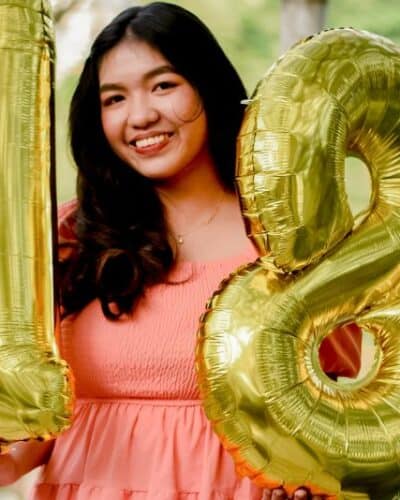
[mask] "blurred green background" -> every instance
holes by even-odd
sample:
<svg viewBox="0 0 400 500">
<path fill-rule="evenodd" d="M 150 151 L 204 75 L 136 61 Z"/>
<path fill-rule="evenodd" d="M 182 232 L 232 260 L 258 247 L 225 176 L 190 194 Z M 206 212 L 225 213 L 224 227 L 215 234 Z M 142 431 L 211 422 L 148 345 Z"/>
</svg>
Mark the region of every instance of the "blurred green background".
<svg viewBox="0 0 400 500">
<path fill-rule="evenodd" d="M 239 72 L 250 94 L 256 83 L 266 70 L 280 56 L 280 2 L 276 0 L 183 0 L 173 2 L 191 10 L 201 18 L 212 30 Z M 327 5 L 327 13 L 325 27 L 339 27 L 350 26 L 374 32 L 390 38 L 394 41 L 400 43 L 400 19 L 399 0 L 365 0 L 361 2 L 353 0 L 328 0 Z M 123 8 L 134 5 L 133 1 L 113 0 L 51 0 L 56 8 L 65 9 L 57 25 L 57 57 L 59 62 L 63 62 L 67 56 L 67 51 L 75 50 L 67 43 L 63 43 L 63 39 L 69 36 L 78 43 L 84 45 L 82 31 L 91 17 L 96 18 L 91 31 L 91 37 L 109 20 Z M 59 203 L 74 197 L 75 183 L 75 169 L 68 148 L 68 130 L 67 121 L 69 104 L 82 64 L 82 58 L 77 57 L 75 63 L 68 71 L 58 72 L 56 88 L 57 171 L 57 186 Z M 367 204 L 369 193 L 369 176 L 367 170 L 360 162 L 350 159 L 347 164 L 348 193 L 355 212 L 359 211 Z M 0 489 L 0 500 L 14 500 L 27 498 L 30 486 L 38 472 L 34 471 L 11 487 Z M 86 17 L 82 19 L 81 12 L 86 11 Z M 82 52 L 88 51 L 84 46 Z M 141 5 L 147 2 L 136 2 Z"/>
</svg>

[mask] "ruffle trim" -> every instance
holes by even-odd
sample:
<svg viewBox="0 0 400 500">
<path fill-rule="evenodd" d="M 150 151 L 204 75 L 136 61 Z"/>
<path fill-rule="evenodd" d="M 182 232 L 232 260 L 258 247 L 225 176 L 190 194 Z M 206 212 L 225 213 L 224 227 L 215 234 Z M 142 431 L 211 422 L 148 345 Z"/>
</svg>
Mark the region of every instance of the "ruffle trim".
<svg viewBox="0 0 400 500">
<path fill-rule="evenodd" d="M 31 500 L 120 500 L 128 498 L 144 500 L 261 500 L 261 491 L 247 478 L 240 479 L 236 474 L 233 460 L 223 448 L 205 416 L 200 401 L 157 400 L 77 399 L 73 426 L 56 440 L 54 450 L 32 494 Z"/>
<path fill-rule="evenodd" d="M 259 500 L 262 498 L 261 493 L 249 497 L 247 494 L 226 493 L 217 491 L 213 492 L 209 492 L 206 496 L 199 492 L 165 491 L 152 492 L 83 485 L 81 484 L 55 484 L 41 483 L 36 485 L 30 500 L 125 500 L 129 499 L 136 500 Z"/>
</svg>

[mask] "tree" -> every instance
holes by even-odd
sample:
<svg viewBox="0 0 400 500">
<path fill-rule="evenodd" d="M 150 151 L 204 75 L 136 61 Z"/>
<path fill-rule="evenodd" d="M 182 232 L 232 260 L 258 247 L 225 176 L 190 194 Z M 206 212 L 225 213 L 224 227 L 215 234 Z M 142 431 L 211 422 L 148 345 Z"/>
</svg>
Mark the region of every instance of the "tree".
<svg viewBox="0 0 400 500">
<path fill-rule="evenodd" d="M 281 0 L 281 51 L 284 52 L 297 41 L 303 38 L 320 31 L 324 26 L 326 14 L 327 0 Z"/>
</svg>

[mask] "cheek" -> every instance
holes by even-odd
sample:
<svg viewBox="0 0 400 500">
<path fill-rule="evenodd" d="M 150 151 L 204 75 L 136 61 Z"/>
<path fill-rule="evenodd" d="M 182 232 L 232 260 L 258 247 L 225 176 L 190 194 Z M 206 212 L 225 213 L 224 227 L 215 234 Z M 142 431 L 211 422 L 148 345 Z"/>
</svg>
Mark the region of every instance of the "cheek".
<svg viewBox="0 0 400 500">
<path fill-rule="evenodd" d="M 116 113 L 103 112 L 101 115 L 101 120 L 103 131 L 106 137 L 109 141 L 115 137 L 116 137 L 120 130 L 120 122 Z"/>
<path fill-rule="evenodd" d="M 206 116 L 204 111 L 202 111 L 198 119 L 197 118 L 196 134 L 199 138 L 199 143 L 200 141 L 203 146 L 208 140 L 208 132 L 207 121 Z"/>
<path fill-rule="evenodd" d="M 171 114 L 178 122 L 187 123 L 197 121 L 201 114 L 203 110 L 202 102 L 198 94 L 194 92 L 192 88 L 184 88 L 180 93 L 175 95 L 173 100 L 170 104 L 170 110 Z"/>
<path fill-rule="evenodd" d="M 101 115 L 101 122 L 103 131 L 106 138 L 109 139 L 109 121 L 107 117 L 103 112 Z"/>
<path fill-rule="evenodd" d="M 204 110 L 197 119 L 186 124 L 183 128 L 185 131 L 185 136 L 187 139 L 187 147 L 191 154 L 196 155 L 202 150 L 207 147 L 208 137 L 207 124 L 205 115 Z"/>
</svg>

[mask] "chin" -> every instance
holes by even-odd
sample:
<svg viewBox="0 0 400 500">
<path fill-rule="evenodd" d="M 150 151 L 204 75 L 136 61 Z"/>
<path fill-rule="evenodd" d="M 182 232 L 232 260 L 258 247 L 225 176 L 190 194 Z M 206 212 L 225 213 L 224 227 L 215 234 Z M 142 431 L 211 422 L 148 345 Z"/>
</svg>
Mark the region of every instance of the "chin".
<svg viewBox="0 0 400 500">
<path fill-rule="evenodd" d="M 184 168 L 171 168 L 167 170 L 163 167 L 157 168 L 139 168 L 132 166 L 138 173 L 147 178 L 159 182 L 165 182 L 173 179 L 177 177 L 183 172 Z"/>
</svg>

